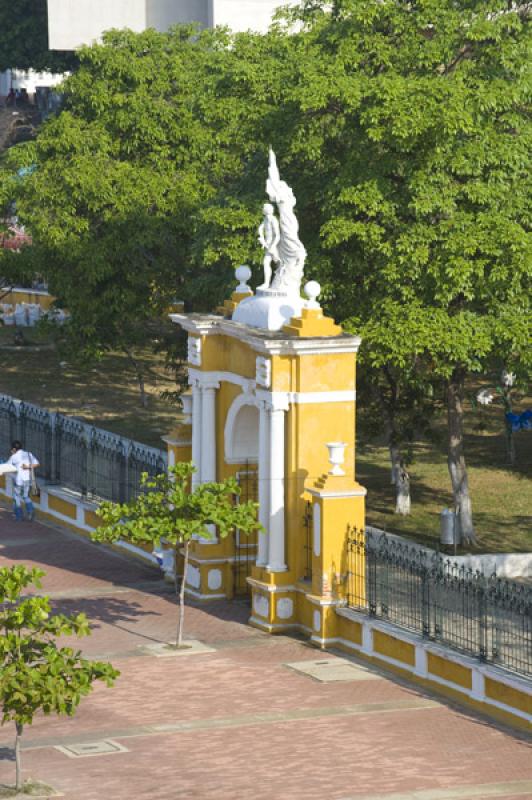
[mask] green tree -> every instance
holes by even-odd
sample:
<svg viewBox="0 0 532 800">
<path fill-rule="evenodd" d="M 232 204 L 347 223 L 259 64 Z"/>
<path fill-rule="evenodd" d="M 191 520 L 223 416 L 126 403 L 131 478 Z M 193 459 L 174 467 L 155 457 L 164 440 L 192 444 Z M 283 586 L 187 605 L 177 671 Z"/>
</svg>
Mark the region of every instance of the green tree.
<svg viewBox="0 0 532 800">
<path fill-rule="evenodd" d="M 67 336 L 79 354 L 97 357 L 108 348 L 125 350 L 134 365 L 139 346 L 161 341 L 160 321 L 175 296 L 197 309 L 212 309 L 222 298 L 233 279 L 233 268 L 243 259 L 244 247 L 234 232 L 247 228 L 247 249 L 255 244 L 254 225 L 259 212 L 249 212 L 237 198 L 226 197 L 223 202 L 232 210 L 223 235 L 216 241 L 209 235 L 215 214 L 202 215 L 209 198 L 219 198 L 230 176 L 240 175 L 255 142 L 240 104 L 217 96 L 218 88 L 226 79 L 225 60 L 236 57 L 226 47 L 230 40 L 225 32 L 198 31 L 187 25 L 170 33 L 115 31 L 105 35 L 103 44 L 80 50 L 81 68 L 64 83 L 64 111 L 42 126 L 36 141 L 11 150 L 4 159 L 5 179 L 16 199 L 18 216 L 32 233 L 33 247 L 15 260 L 20 272 L 46 274 L 50 290 L 72 314 Z M 37 168 L 23 180 L 13 183 L 12 175 L 28 164 Z"/>
<path fill-rule="evenodd" d="M 0 71 L 11 69 L 62 72 L 74 69 L 77 63 L 75 54 L 49 50 L 48 37 L 47 0 L 0 0 Z"/>
<path fill-rule="evenodd" d="M 340 0 L 327 7 L 310 2 L 292 13 L 302 23 L 304 43 L 289 92 L 297 110 L 287 115 L 284 133 L 294 143 L 282 161 L 308 175 L 306 182 L 318 210 L 321 258 L 316 260 L 329 305 L 349 329 L 362 333 L 370 359 L 378 348 L 378 361 L 398 369 L 414 359 L 446 384 L 448 416 L 448 462 L 455 503 L 466 543 L 475 539 L 463 442 L 463 389 L 469 374 L 483 371 L 495 353 L 511 370 L 530 371 L 530 175 L 531 129 L 529 111 L 530 73 L 530 15 L 528 3 L 497 0 L 425 0 L 421 3 Z"/>
<path fill-rule="evenodd" d="M 322 303 L 348 330 L 363 334 L 362 356 L 381 385 L 386 366 L 413 390 L 430 376 L 444 383 L 447 391 L 449 474 L 465 540 L 475 540 L 463 439 L 464 388 L 470 374 L 482 372 L 495 356 L 524 379 L 531 372 L 530 335 L 530 11 L 525 0 L 426 0 L 415 4 L 396 0 L 338 0 L 332 3 L 307 2 L 293 9 L 265 36 L 177 28 L 167 34 L 112 32 L 101 45 L 81 51 L 82 66 L 66 84 L 66 110 L 42 129 L 35 145 L 14 149 L 39 168 L 18 186 L 18 211 L 35 239 L 31 255 L 69 308 L 84 319 L 87 343 L 95 348 L 121 318 L 144 321 L 147 305 L 177 294 L 196 310 L 211 309 L 229 289 L 233 267 L 243 262 L 260 263 L 255 232 L 259 220 L 269 142 L 276 149 L 283 176 L 295 189 L 302 237 L 308 251 L 307 274 L 323 283 Z"/>
<path fill-rule="evenodd" d="M 182 547 L 184 556 L 183 575 L 179 592 L 179 612 L 176 639 L 176 646 L 181 648 L 183 639 L 185 584 L 189 555 L 190 541 L 200 538 L 209 539 L 214 535 L 213 528 L 222 539 L 237 528 L 240 533 L 247 535 L 261 527 L 257 521 L 257 503 L 249 501 L 243 503 L 235 502 L 240 494 L 240 489 L 233 478 L 220 482 L 203 483 L 191 489 L 191 481 L 195 469 L 191 463 L 179 463 L 164 474 L 151 478 L 146 473 L 142 477 L 142 492 L 135 500 L 125 504 L 103 502 L 96 512 L 104 522 L 91 536 L 97 541 L 114 542 L 124 538 L 134 544 L 150 544 L 158 547 L 162 539 L 174 548 L 177 580 L 177 562 Z"/>
<path fill-rule="evenodd" d="M 87 618 L 82 614 L 71 617 L 60 614 L 52 614 L 49 599 L 44 596 L 24 596 L 23 591 L 33 584 L 40 589 L 44 572 L 38 569 L 18 565 L 0 568 L 0 703 L 2 707 L 2 724 L 11 721 L 15 723 L 16 789 L 22 791 L 20 741 L 25 725 L 31 725 L 37 713 L 73 715 L 83 697 L 89 694 L 95 681 L 102 680 L 110 687 L 119 674 L 110 664 L 86 660 L 81 657 L 80 651 L 58 646 L 56 639 L 63 636 L 83 636 L 91 634 Z"/>
</svg>

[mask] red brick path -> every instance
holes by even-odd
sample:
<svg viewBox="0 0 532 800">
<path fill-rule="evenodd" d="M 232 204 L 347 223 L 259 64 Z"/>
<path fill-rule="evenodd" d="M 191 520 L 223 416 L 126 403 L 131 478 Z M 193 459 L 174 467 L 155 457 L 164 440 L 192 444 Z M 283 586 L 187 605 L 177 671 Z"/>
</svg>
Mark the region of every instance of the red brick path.
<svg viewBox="0 0 532 800">
<path fill-rule="evenodd" d="M 24 775 L 50 783 L 69 800 L 272 800 L 456 800 L 460 798 L 532 798 L 532 754 L 528 740 L 385 676 L 376 679 L 323 684 L 287 668 L 286 663 L 328 657 L 301 641 L 288 637 L 271 637 L 247 626 L 248 608 L 243 604 L 220 603 L 186 609 L 186 634 L 216 648 L 212 653 L 159 658 L 142 648 L 172 639 L 176 623 L 176 605 L 171 590 L 161 582 L 159 572 L 71 535 L 37 523 L 14 524 L 7 511 L 0 508 L 0 565 L 20 563 L 40 565 L 46 571 L 45 588 L 61 611 L 86 611 L 92 622 L 93 636 L 80 642 L 86 654 L 111 659 L 122 675 L 113 689 L 98 686 L 72 719 L 40 718 L 25 732 Z M 56 746 L 110 739 L 128 748 L 125 753 L 69 759 Z M 0 783 L 13 781 L 11 725 L 0 730 Z"/>
</svg>

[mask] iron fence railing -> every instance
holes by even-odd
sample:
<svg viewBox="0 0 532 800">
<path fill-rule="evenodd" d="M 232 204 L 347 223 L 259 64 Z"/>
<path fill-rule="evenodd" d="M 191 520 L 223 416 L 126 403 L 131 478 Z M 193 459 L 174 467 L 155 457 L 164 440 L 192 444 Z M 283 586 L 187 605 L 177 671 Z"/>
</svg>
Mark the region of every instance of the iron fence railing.
<svg viewBox="0 0 532 800">
<path fill-rule="evenodd" d="M 347 544 L 347 605 L 419 634 L 426 638 L 478 659 L 524 675 L 532 675 L 532 589 L 527 585 L 483 574 L 452 561 L 435 552 L 414 547 L 389 536 L 361 531 L 352 531 Z"/>
<path fill-rule="evenodd" d="M 128 502 L 139 494 L 141 476 L 144 471 L 153 476 L 166 471 L 167 463 L 165 452 L 90 425 L 71 417 L 51 412 L 31 404 L 22 402 L 5 395 L 0 395 L 0 460 L 5 460 L 9 457 L 11 441 L 18 439 L 23 443 L 23 447 L 32 452 L 39 461 L 37 475 L 47 483 L 61 485 L 78 492 L 85 498 L 111 500 L 117 502 Z"/>
</svg>

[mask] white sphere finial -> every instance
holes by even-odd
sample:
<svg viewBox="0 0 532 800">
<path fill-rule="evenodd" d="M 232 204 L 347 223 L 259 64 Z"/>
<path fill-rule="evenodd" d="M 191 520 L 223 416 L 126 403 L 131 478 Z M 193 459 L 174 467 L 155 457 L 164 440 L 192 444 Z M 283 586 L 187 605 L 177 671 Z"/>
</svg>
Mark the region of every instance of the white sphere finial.
<svg viewBox="0 0 532 800">
<path fill-rule="evenodd" d="M 321 291 L 321 285 L 316 281 L 310 281 L 305 284 L 304 289 L 304 293 L 308 299 L 306 303 L 306 307 L 310 309 L 319 309 L 320 306 L 316 299 L 319 295 Z"/>
<path fill-rule="evenodd" d="M 252 293 L 250 288 L 247 284 L 247 281 L 251 278 L 252 272 L 248 265 L 240 265 L 235 271 L 235 276 L 239 283 L 236 289 L 236 293 Z"/>
</svg>

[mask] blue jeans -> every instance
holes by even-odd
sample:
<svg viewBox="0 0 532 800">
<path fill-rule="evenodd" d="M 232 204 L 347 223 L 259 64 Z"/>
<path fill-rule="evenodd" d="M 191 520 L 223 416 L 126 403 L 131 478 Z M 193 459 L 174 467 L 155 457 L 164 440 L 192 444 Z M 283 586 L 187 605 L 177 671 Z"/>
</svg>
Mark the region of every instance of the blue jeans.
<svg viewBox="0 0 532 800">
<path fill-rule="evenodd" d="M 31 487 L 31 481 L 25 481 L 21 484 L 15 484 L 14 487 L 13 497 L 15 514 L 18 519 L 22 518 L 22 502 L 24 502 L 26 509 L 27 516 L 32 516 L 34 509 L 29 495 Z"/>
</svg>

